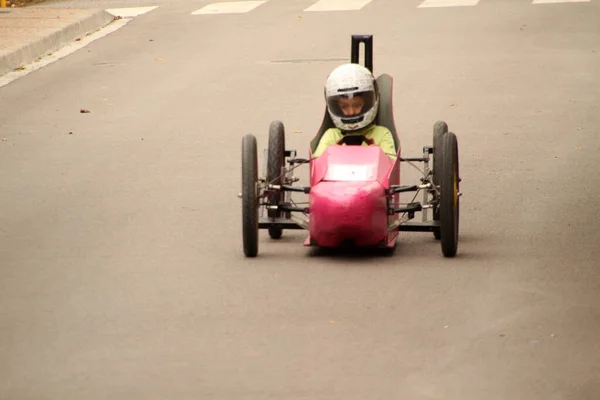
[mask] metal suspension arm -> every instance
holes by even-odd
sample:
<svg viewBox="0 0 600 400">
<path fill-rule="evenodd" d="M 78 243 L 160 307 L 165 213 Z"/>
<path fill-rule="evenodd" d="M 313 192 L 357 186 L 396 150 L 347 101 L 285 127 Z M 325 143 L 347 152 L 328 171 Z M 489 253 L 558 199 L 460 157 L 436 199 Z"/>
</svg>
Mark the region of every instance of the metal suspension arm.
<svg viewBox="0 0 600 400">
<path fill-rule="evenodd" d="M 302 187 L 287 185 L 275 185 L 271 184 L 267 187 L 270 189 L 273 189 L 285 191 L 298 192 L 308 194 L 310 191 L 310 187 Z"/>
<path fill-rule="evenodd" d="M 295 207 L 285 204 L 282 204 L 278 205 L 272 205 L 266 206 L 267 209 L 283 211 L 294 212 L 299 212 L 308 214 L 310 211 L 308 207 Z"/>
<path fill-rule="evenodd" d="M 406 192 L 411 192 L 418 191 L 419 187 L 416 185 L 408 185 L 406 186 L 391 186 L 389 190 L 388 189 L 388 194 L 394 194 Z"/>
</svg>

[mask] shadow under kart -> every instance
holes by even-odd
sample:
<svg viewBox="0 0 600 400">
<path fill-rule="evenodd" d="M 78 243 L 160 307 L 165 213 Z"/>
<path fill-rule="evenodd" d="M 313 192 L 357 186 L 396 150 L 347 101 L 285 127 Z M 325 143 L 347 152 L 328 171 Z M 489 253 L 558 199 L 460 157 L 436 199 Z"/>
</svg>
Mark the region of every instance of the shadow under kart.
<svg viewBox="0 0 600 400">
<path fill-rule="evenodd" d="M 392 160 L 377 146 L 362 146 L 363 135 L 344 136 L 344 146 L 330 146 L 317 158 L 311 157 L 325 131 L 334 125 L 326 109 L 320 129 L 310 144 L 309 159 L 296 158 L 296 150 L 286 150 L 284 125 L 279 120 L 271 123 L 262 176 L 258 176 L 257 145 L 256 137 L 248 133 L 242 140 L 242 187 L 243 247 L 246 257 L 255 257 L 258 253 L 258 231 L 266 228 L 271 238 L 279 239 L 285 229 L 306 229 L 309 233 L 304 246 L 335 247 L 349 244 L 353 246 L 394 248 L 400 231 L 432 232 L 440 240 L 443 256 L 452 257 L 457 254 L 459 225 L 459 162 L 457 138 L 444 121 L 437 121 L 433 128 L 433 146 L 424 146 L 422 157 L 401 158 L 401 148 L 393 117 L 392 96 L 393 80 L 390 75 L 383 74 L 376 78 L 381 98 L 375 124 L 384 126 L 392 132 L 397 150 L 396 159 Z M 372 51 L 373 35 L 352 35 L 351 50 L 351 62 L 358 63 L 359 45 L 365 43 L 365 67 L 373 71 Z M 400 185 L 400 163 L 424 163 L 419 184 Z M 302 164 L 310 164 L 310 186 L 293 186 L 298 180 L 293 171 Z M 308 194 L 308 207 L 295 203 L 292 198 L 293 191 Z M 400 193 L 415 192 L 412 202 L 400 203 Z M 421 221 L 414 221 L 417 212 L 422 214 Z M 421 192 L 423 201 L 414 201 Z M 428 219 L 428 210 L 432 210 L 432 218 Z"/>
</svg>

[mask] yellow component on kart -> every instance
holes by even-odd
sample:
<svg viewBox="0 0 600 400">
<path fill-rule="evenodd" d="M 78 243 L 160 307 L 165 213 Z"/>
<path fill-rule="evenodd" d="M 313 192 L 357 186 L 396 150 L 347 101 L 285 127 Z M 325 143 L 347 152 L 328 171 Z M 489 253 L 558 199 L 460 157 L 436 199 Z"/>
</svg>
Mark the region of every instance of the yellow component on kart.
<svg viewBox="0 0 600 400">
<path fill-rule="evenodd" d="M 453 202 L 454 207 L 456 207 L 458 200 L 458 180 L 456 170 L 454 172 L 454 180 L 453 178 L 454 184 L 454 192 L 453 190 L 454 198 L 454 204 Z"/>
</svg>

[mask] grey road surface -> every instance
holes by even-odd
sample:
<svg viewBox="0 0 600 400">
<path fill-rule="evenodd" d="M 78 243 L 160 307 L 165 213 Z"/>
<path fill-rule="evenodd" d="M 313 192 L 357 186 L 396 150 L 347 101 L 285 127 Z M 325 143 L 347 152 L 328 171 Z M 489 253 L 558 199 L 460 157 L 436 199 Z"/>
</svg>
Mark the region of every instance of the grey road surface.
<svg viewBox="0 0 600 400">
<path fill-rule="evenodd" d="M 0 399 L 437 399 L 464 400 L 499 399 L 590 400 L 600 397 L 600 232 L 599 227 L 600 151 L 600 2 L 552 4 L 483 0 L 474 7 L 418 8 L 419 1 L 375 0 L 359 11 L 303 12 L 314 0 L 271 0 L 248 13 L 228 15 L 190 15 L 208 1 L 166 2 L 118 31 L 49 66 L 0 88 Z M 432 124 L 442 118 L 458 136 L 462 177 L 461 236 L 457 258 L 445 259 L 431 233 L 404 233 L 393 256 L 315 251 L 303 247 L 304 232 L 286 232 L 278 242 L 261 233 L 259 258 L 245 259 L 241 248 L 240 157 L 242 135 L 253 132 L 265 148 L 269 123 L 277 118 L 285 123 L 287 146 L 306 156 L 308 143 L 318 128 L 324 110 L 323 85 L 329 70 L 348 59 L 351 33 L 375 34 L 375 71 L 395 77 L 395 116 L 405 155 L 419 155 L 423 145 L 431 143 Z M 418 175 L 406 167 L 401 174 L 407 184 Z"/>
</svg>

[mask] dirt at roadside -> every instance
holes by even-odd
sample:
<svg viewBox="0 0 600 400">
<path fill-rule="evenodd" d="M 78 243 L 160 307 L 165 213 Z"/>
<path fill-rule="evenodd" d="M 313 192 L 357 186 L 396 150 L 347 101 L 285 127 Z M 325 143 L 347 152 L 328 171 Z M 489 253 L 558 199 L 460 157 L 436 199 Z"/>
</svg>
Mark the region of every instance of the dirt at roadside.
<svg viewBox="0 0 600 400">
<path fill-rule="evenodd" d="M 6 0 L 6 6 L 7 8 L 12 7 L 25 7 L 31 5 L 38 4 L 43 2 L 46 0 Z"/>
</svg>

